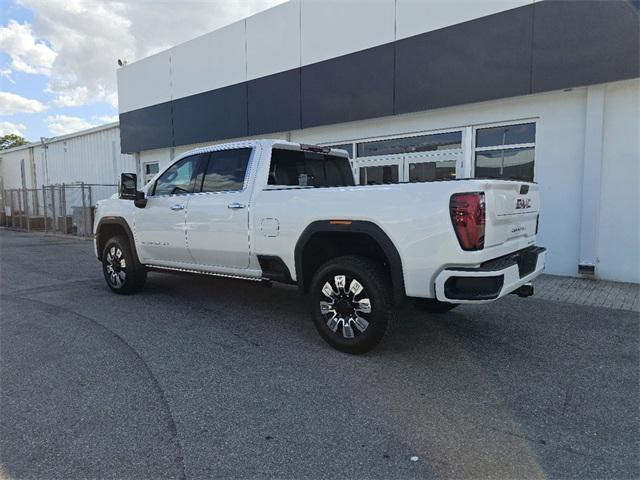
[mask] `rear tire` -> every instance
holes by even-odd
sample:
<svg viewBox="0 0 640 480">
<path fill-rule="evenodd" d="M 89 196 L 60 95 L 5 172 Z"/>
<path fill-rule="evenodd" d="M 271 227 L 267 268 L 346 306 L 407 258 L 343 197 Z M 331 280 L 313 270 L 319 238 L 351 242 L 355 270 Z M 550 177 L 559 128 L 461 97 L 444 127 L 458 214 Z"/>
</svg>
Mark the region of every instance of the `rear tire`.
<svg viewBox="0 0 640 480">
<path fill-rule="evenodd" d="M 428 313 L 441 314 L 445 313 L 449 311 L 458 306 L 458 304 L 454 304 L 446 302 L 442 302 L 435 299 L 421 298 L 417 298 L 414 300 L 414 304 L 417 309 Z"/>
<path fill-rule="evenodd" d="M 365 257 L 353 256 L 344 256 L 330 260 L 320 267 L 312 279 L 310 289 L 314 323 L 322 338 L 335 349 L 352 354 L 361 354 L 372 350 L 390 332 L 395 321 L 395 310 L 392 297 L 392 286 L 387 273 L 379 264 Z"/>
<path fill-rule="evenodd" d="M 128 238 L 124 236 L 114 236 L 108 240 L 102 254 L 102 261 L 103 273 L 107 284 L 114 293 L 121 294 L 129 294 L 134 293 L 142 289 L 146 281 L 147 273 L 145 266 L 136 261 L 130 246 Z"/>
</svg>

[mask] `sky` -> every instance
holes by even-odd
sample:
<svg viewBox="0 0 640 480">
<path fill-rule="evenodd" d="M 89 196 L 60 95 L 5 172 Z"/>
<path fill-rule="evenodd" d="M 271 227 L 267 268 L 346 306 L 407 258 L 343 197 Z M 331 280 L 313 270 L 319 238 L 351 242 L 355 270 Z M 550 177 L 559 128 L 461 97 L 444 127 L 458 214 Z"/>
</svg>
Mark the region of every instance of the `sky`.
<svg viewBox="0 0 640 480">
<path fill-rule="evenodd" d="M 116 121 L 118 117 L 116 80 L 117 59 L 123 59 L 132 62 L 253 14 L 282 2 L 282 0 L 31 0 L 0 0 L 0 134 L 17 133 L 32 141 L 56 136 Z"/>
</svg>

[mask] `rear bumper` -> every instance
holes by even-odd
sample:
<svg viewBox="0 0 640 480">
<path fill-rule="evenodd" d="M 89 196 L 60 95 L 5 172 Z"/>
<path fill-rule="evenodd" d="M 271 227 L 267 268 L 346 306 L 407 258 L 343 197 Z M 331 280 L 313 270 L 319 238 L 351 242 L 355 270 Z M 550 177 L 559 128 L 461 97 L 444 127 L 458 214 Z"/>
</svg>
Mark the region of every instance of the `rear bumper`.
<svg viewBox="0 0 640 480">
<path fill-rule="evenodd" d="M 440 301 L 452 303 L 486 303 L 502 297 L 512 292 L 535 278 L 543 272 L 545 264 L 546 249 L 533 246 L 486 262 L 477 268 L 454 267 L 445 269 L 436 277 L 435 284 L 436 298 Z"/>
</svg>

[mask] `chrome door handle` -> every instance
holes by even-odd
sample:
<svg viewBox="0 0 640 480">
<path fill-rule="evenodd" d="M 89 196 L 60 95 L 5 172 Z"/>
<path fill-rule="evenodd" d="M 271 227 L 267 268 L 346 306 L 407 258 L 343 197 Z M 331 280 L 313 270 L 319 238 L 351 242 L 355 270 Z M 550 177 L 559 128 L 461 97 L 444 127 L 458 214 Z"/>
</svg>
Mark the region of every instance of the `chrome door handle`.
<svg viewBox="0 0 640 480">
<path fill-rule="evenodd" d="M 183 206 L 185 205 L 175 204 L 170 207 L 170 209 L 176 211 L 182 210 L 186 207 Z"/>
<path fill-rule="evenodd" d="M 231 203 L 226 206 L 230 209 L 241 209 L 245 208 L 245 205 L 246 204 L 234 202 L 236 203 Z"/>
</svg>

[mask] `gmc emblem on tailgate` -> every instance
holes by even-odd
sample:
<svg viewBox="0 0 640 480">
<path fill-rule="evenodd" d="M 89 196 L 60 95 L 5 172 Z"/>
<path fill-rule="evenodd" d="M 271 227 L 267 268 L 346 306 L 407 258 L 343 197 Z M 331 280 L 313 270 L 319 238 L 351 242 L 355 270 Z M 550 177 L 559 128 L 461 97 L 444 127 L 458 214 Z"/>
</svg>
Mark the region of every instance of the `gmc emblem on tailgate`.
<svg viewBox="0 0 640 480">
<path fill-rule="evenodd" d="M 518 198 L 516 202 L 516 209 L 530 209 L 531 207 L 531 199 L 529 198 Z"/>
</svg>

